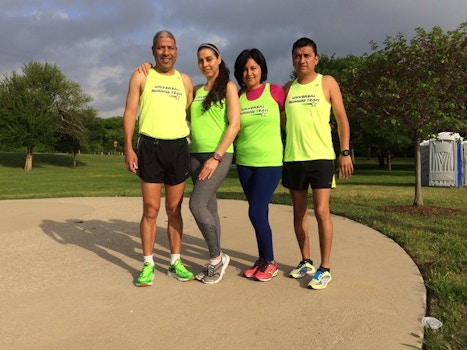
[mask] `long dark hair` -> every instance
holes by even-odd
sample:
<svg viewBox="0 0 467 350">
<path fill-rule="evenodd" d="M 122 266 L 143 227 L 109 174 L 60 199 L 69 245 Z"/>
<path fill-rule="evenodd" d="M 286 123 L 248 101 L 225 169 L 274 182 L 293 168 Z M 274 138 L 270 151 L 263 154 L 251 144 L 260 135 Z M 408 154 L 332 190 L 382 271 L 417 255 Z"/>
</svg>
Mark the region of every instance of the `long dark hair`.
<svg viewBox="0 0 467 350">
<path fill-rule="evenodd" d="M 222 100 L 226 97 L 227 87 L 229 80 L 230 71 L 227 67 L 225 63 L 223 57 L 219 66 L 219 73 L 211 89 L 202 104 L 203 112 L 208 110 L 213 104 L 219 103 L 219 104 L 222 109 L 223 105 Z M 206 48 L 211 50 L 218 59 L 220 55 L 218 48 L 214 45 L 210 43 L 202 43 L 198 48 L 197 53 L 201 50 Z"/>
<path fill-rule="evenodd" d="M 261 83 L 267 80 L 268 69 L 267 68 L 266 60 L 264 56 L 261 51 L 255 48 L 250 49 L 246 49 L 241 52 L 238 56 L 235 62 L 234 69 L 234 75 L 237 81 L 241 88 L 241 90 L 245 90 L 245 84 L 243 81 L 243 72 L 247 61 L 251 58 L 260 66 L 262 74 L 260 80 Z"/>
</svg>

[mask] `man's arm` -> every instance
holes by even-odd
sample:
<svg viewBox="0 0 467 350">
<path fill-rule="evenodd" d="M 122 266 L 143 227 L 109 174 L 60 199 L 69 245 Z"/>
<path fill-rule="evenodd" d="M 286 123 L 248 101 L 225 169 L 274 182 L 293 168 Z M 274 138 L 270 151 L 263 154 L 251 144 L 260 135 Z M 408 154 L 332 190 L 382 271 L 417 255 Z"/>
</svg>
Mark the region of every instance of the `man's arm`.
<svg viewBox="0 0 467 350">
<path fill-rule="evenodd" d="M 136 122 L 136 118 L 138 109 L 140 96 L 143 90 L 146 79 L 145 75 L 136 71 L 132 75 L 130 79 L 126 101 L 125 110 L 123 116 L 123 126 L 125 150 L 125 164 L 130 172 L 136 173 L 138 164 L 138 160 L 133 148 L 132 141 L 134 131 Z"/>
<path fill-rule="evenodd" d="M 331 76 L 323 76 L 323 84 L 324 92 L 330 103 L 337 123 L 340 146 L 340 151 L 350 149 L 350 127 L 347 115 L 346 113 L 340 88 L 336 80 Z M 342 178 L 349 178 L 354 170 L 351 156 L 344 156 L 339 153 L 338 162 Z"/>
<path fill-rule="evenodd" d="M 284 130 L 286 130 L 286 120 L 285 105 L 285 101 L 284 102 L 284 110 L 282 110 L 280 114 L 281 128 Z M 285 95 L 285 99 L 286 101 L 292 82 L 293 81 L 288 81 L 283 87 L 283 88 Z"/>
<path fill-rule="evenodd" d="M 187 97 L 187 102 L 186 109 L 188 110 L 193 100 L 193 86 L 191 78 L 187 75 L 183 73 L 180 73 L 182 78 L 182 79 L 185 89 Z"/>
</svg>

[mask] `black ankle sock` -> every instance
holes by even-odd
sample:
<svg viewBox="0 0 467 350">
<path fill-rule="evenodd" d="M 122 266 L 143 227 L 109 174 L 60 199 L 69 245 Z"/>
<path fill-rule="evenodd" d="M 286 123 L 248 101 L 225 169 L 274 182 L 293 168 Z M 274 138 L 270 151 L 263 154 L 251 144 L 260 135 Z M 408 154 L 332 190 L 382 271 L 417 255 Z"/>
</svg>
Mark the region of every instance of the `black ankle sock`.
<svg viewBox="0 0 467 350">
<path fill-rule="evenodd" d="M 312 265 L 313 265 L 313 261 L 310 259 L 305 259 L 302 261 L 305 261 L 311 264 Z"/>
<path fill-rule="evenodd" d="M 319 270 L 324 271 L 330 272 L 330 268 L 325 268 L 320 265 Z"/>
</svg>

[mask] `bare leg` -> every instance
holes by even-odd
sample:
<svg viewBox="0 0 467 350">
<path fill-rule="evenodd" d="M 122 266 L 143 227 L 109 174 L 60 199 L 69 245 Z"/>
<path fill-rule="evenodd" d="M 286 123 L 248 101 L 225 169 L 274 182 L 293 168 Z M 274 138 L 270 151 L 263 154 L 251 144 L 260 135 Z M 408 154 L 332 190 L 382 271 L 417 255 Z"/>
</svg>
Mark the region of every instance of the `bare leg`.
<svg viewBox="0 0 467 350">
<path fill-rule="evenodd" d="M 321 257 L 321 266 L 326 268 L 330 268 L 330 259 L 333 236 L 333 224 L 330 212 L 329 201 L 330 199 L 331 189 L 313 189 L 313 197 L 314 211 L 318 226 L 319 237 Z"/>
<path fill-rule="evenodd" d="M 292 199 L 293 205 L 293 216 L 294 228 L 296 237 L 300 250 L 303 259 L 310 259 L 310 254 L 309 231 L 308 220 L 307 216 L 308 210 L 308 190 L 290 190 L 290 194 Z"/>
<path fill-rule="evenodd" d="M 162 184 L 152 183 L 141 181 L 141 185 L 143 200 L 143 214 L 140 223 L 140 231 L 143 253 L 144 256 L 148 256 L 153 254 L 153 252 L 156 236 L 156 222 L 160 207 L 160 196 Z"/>
<path fill-rule="evenodd" d="M 181 210 L 185 185 L 185 182 L 177 185 L 165 185 L 166 206 L 166 210 L 168 218 L 168 227 L 167 231 L 171 254 L 180 254 L 181 250 L 182 239 L 183 229 L 183 222 L 181 212 Z"/>
</svg>

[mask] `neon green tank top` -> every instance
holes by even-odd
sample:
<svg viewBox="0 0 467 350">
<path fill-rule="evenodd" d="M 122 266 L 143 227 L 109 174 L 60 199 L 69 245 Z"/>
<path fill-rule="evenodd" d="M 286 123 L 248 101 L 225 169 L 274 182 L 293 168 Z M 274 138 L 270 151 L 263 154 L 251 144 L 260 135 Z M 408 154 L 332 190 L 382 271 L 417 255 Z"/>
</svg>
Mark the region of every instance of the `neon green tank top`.
<svg viewBox="0 0 467 350">
<path fill-rule="evenodd" d="M 145 86 L 140 98 L 139 133 L 155 138 L 169 140 L 182 138 L 188 136 L 189 130 L 186 119 L 186 111 L 187 97 L 182 78 L 179 72 L 175 71 L 174 75 L 168 76 L 158 73 L 152 68 L 147 77 Z"/>
<path fill-rule="evenodd" d="M 267 83 L 261 96 L 257 99 L 251 101 L 247 99 L 245 91 L 240 95 L 240 118 L 241 125 L 236 142 L 236 163 L 241 165 L 258 167 L 275 166 L 281 166 L 283 150 L 280 128 L 280 112 L 278 104 L 271 95 L 270 88 L 270 84 Z"/>
<path fill-rule="evenodd" d="M 332 141 L 330 122 L 330 118 L 331 104 L 327 101 L 323 91 L 322 82 L 322 75 L 320 73 L 311 83 L 301 85 L 295 79 L 291 86 L 286 99 L 285 108 L 287 120 L 286 127 L 286 143 L 284 157 L 284 161 L 330 160 L 335 159 L 335 154 Z"/>
<path fill-rule="evenodd" d="M 202 103 L 208 94 L 209 92 L 204 90 L 204 85 L 197 90 L 196 95 L 191 105 L 191 138 L 190 153 L 200 153 L 215 152 L 222 140 L 228 125 L 228 120 L 226 103 L 225 98 L 222 101 L 222 107 L 220 107 L 220 103 L 213 104 L 207 111 L 203 112 L 202 109 Z M 227 149 L 226 153 L 233 153 L 233 144 Z"/>
</svg>

